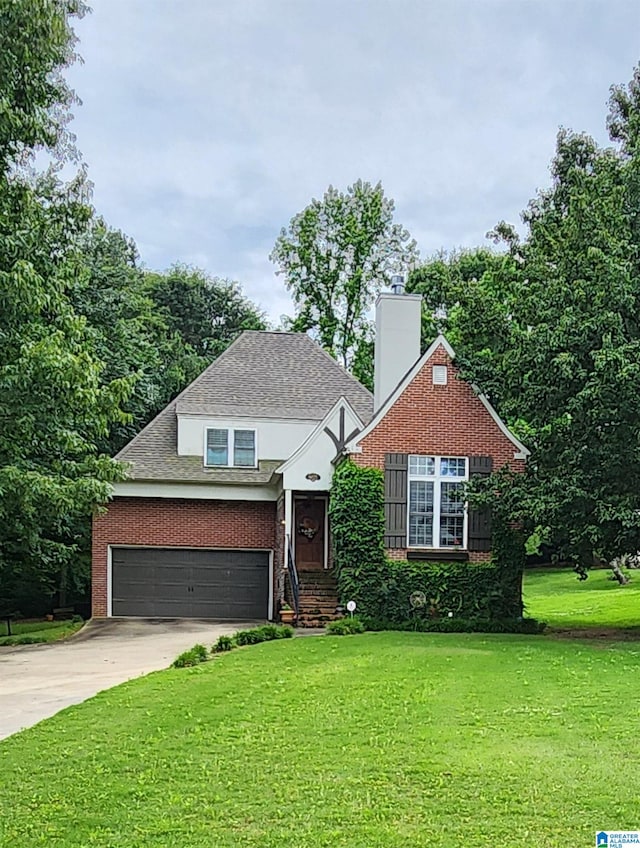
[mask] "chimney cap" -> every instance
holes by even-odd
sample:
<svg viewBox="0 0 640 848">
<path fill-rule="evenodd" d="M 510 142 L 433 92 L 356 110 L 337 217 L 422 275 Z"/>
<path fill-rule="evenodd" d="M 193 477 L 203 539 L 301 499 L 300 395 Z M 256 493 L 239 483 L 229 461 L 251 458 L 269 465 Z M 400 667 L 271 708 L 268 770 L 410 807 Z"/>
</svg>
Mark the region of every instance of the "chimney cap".
<svg viewBox="0 0 640 848">
<path fill-rule="evenodd" d="M 391 290 L 393 294 L 399 295 L 403 295 L 405 292 L 405 279 L 403 274 L 394 274 L 391 278 Z"/>
</svg>

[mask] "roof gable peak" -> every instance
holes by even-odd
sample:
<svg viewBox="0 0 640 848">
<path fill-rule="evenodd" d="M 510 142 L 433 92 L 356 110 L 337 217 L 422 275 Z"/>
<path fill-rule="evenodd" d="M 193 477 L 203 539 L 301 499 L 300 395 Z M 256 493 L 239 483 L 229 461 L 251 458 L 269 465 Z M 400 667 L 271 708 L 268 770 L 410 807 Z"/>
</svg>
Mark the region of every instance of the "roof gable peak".
<svg viewBox="0 0 640 848">
<path fill-rule="evenodd" d="M 346 447 L 347 452 L 358 451 L 357 444 L 370 433 L 384 417 L 405 390 L 409 386 L 441 346 L 454 363 L 456 353 L 444 334 L 440 333 L 425 352 L 405 375 L 390 395 L 376 412 L 371 420 L 366 426 Z M 523 444 L 510 430 L 492 405 L 487 397 L 476 384 L 466 380 L 468 384 L 503 434 L 508 438 L 517 449 L 516 458 L 525 458 L 531 453 Z"/>
</svg>

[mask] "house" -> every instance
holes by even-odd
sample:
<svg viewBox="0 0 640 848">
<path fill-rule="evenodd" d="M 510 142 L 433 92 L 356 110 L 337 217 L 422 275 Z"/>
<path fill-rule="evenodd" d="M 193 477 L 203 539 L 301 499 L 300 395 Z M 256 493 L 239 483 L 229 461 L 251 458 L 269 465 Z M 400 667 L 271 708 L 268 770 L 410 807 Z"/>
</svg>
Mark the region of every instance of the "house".
<svg viewBox="0 0 640 848">
<path fill-rule="evenodd" d="M 307 624 L 332 615 L 338 600 L 332 575 L 328 507 L 334 464 L 344 456 L 385 471 L 385 542 L 389 555 L 397 558 L 482 560 L 490 557 L 490 532 L 484 515 L 467 510 L 458 493 L 471 474 L 486 474 L 505 465 L 523 470 L 527 452 L 479 391 L 457 377 L 453 350 L 442 335 L 420 356 L 421 298 L 398 291 L 381 293 L 376 306 L 375 388 L 373 396 L 305 334 L 246 331 L 117 455 L 128 467 L 128 479 L 116 485 L 105 513 L 94 518 L 92 560 L 93 616 L 193 617 L 236 620 L 275 618 L 286 592 L 299 596 L 301 620 Z"/>
</svg>

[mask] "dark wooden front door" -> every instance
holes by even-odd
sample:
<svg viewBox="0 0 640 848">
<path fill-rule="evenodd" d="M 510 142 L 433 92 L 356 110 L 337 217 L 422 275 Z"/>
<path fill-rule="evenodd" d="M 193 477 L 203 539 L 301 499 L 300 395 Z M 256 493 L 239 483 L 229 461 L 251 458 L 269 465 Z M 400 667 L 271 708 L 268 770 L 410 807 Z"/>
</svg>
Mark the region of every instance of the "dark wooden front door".
<svg viewBox="0 0 640 848">
<path fill-rule="evenodd" d="M 301 571 L 321 569 L 325 568 L 325 517 L 326 501 L 322 499 L 295 499 L 294 515 L 295 519 L 295 558 L 297 569 Z"/>
</svg>

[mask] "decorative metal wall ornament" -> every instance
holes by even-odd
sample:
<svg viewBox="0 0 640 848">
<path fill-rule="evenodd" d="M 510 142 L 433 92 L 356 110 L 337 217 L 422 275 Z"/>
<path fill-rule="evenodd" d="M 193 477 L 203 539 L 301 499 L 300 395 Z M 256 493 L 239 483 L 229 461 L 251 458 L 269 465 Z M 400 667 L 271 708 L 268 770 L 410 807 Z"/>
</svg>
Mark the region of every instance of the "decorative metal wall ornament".
<svg viewBox="0 0 640 848">
<path fill-rule="evenodd" d="M 310 541 L 317 535 L 319 528 L 319 522 L 315 519 L 309 516 L 305 516 L 299 521 L 298 528 L 298 534 L 303 536 Z"/>
<path fill-rule="evenodd" d="M 306 474 L 306 479 L 312 482 L 316 482 L 320 480 L 321 476 L 317 473 L 313 472 Z"/>
<path fill-rule="evenodd" d="M 329 427 L 325 427 L 324 431 L 330 438 L 334 444 L 338 456 L 341 453 L 348 441 L 349 441 L 359 432 L 359 428 L 355 428 L 352 432 L 347 435 L 345 431 L 345 408 L 341 406 L 339 413 L 339 431 L 338 435 L 334 434 Z"/>
<path fill-rule="evenodd" d="M 413 609 L 419 609 L 423 608 L 426 604 L 426 594 L 422 591 L 415 591 L 410 594 L 409 599 L 410 604 Z"/>
</svg>

